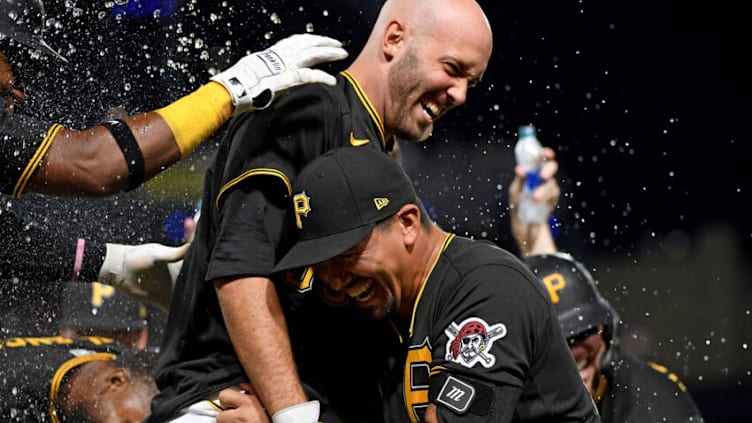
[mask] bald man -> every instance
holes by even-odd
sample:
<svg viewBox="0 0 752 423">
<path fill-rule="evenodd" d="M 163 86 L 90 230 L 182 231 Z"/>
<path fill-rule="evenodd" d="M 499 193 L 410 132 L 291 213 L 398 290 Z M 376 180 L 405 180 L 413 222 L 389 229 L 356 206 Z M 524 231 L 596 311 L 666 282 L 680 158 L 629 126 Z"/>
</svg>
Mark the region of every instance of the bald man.
<svg viewBox="0 0 752 423">
<path fill-rule="evenodd" d="M 297 210 L 289 210 L 290 185 L 303 166 L 330 149 L 347 146 L 390 153 L 397 139 L 422 142 L 432 133 L 434 122 L 455 106 L 464 105 L 469 87 L 475 85 L 485 72 L 492 50 L 492 33 L 486 16 L 475 0 L 440 0 L 428 2 L 389 0 L 383 6 L 366 45 L 348 69 L 338 75 L 336 87 L 317 86 L 291 90 L 266 110 L 239 115 L 232 121 L 206 174 L 201 219 L 176 286 L 168 322 L 157 375 L 160 392 L 153 400 L 151 422 L 210 422 L 216 415 L 218 391 L 249 381 L 273 422 L 313 422 L 322 421 L 378 421 L 381 407 L 375 386 L 369 384 L 378 369 L 367 363 L 381 353 L 372 333 L 383 329 L 343 310 L 321 305 L 312 273 L 303 269 L 277 274 L 271 272 L 277 259 L 287 251 L 295 228 L 294 214 L 305 213 L 306 198 L 297 199 Z"/>
</svg>

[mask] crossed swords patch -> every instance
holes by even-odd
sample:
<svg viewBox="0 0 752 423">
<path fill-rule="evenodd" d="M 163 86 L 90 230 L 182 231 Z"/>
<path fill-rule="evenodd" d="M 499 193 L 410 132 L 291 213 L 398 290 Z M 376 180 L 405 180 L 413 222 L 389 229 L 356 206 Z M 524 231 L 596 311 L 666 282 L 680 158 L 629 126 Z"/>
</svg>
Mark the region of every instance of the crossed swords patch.
<svg viewBox="0 0 752 423">
<path fill-rule="evenodd" d="M 463 320 L 459 325 L 453 322 L 445 329 L 445 333 L 449 339 L 446 348 L 446 359 L 467 367 L 472 367 L 479 363 L 486 368 L 490 368 L 495 364 L 496 358 L 490 351 L 494 341 L 504 337 L 507 333 L 506 326 L 501 323 L 490 325 L 480 318 L 476 317 L 473 317 Z"/>
</svg>

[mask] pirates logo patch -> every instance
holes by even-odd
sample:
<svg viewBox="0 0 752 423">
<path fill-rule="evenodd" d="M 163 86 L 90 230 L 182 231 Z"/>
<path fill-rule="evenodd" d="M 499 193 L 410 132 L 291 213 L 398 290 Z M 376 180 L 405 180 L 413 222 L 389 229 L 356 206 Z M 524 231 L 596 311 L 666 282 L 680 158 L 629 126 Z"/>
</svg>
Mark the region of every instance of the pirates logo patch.
<svg viewBox="0 0 752 423">
<path fill-rule="evenodd" d="M 490 351 L 494 341 L 504 337 L 507 333 L 506 325 L 500 323 L 489 326 L 483 319 L 476 317 L 472 317 L 463 321 L 459 324 L 452 322 L 444 331 L 449 339 L 446 346 L 446 359 L 470 368 L 474 366 L 478 363 L 487 368 L 492 367 L 495 363 L 496 358 Z"/>
</svg>

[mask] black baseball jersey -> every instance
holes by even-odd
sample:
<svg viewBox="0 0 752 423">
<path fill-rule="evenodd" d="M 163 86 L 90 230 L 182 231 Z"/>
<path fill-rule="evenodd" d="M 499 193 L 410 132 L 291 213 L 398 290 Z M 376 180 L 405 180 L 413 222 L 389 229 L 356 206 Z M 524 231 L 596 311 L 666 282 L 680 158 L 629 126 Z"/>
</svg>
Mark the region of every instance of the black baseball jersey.
<svg viewBox="0 0 752 423">
<path fill-rule="evenodd" d="M 345 72 L 337 76 L 337 86 L 307 85 L 290 90 L 267 109 L 241 115 L 232 120 L 206 173 L 201 215 L 196 232 L 175 287 L 156 377 L 160 393 L 153 399 L 151 422 L 162 422 L 181 409 L 213 392 L 246 380 L 246 376 L 235 354 L 225 327 L 212 280 L 226 277 L 269 276 L 275 263 L 290 247 L 295 233 L 290 200 L 291 182 L 306 164 L 330 149 L 348 146 L 386 151 L 390 140 L 385 139 L 381 118 L 352 76 Z M 280 299 L 286 312 L 293 350 L 303 379 L 306 371 L 300 368 L 307 347 L 298 340 L 299 322 L 283 292 Z M 309 273 L 299 280 L 301 291 L 309 290 L 312 277 Z M 280 275 L 275 275 L 279 291 L 285 284 Z"/>
<path fill-rule="evenodd" d="M 39 280 L 66 280 L 72 275 L 76 246 L 76 237 L 63 237 L 58 231 L 51 231 L 40 227 L 35 222 L 26 220 L 10 198 L 4 198 L 0 207 L 0 245 L 8 247 L 0 250 L 0 279 Z M 34 118 L 18 114 L 11 114 L 0 108 L 0 192 L 19 198 L 24 195 L 29 182 L 41 163 L 61 125 L 48 123 Z M 88 281 L 95 278 L 102 261 L 104 245 L 94 245 L 90 242 L 88 250 L 90 259 L 84 261 L 82 272 Z M 42 244 L 45 248 L 31 248 Z"/>
<path fill-rule="evenodd" d="M 0 340 L 0 372 L 2 379 L 0 390 L 0 422 L 35 422 L 56 423 L 60 420 L 53 411 L 52 403 L 57 396 L 67 373 L 78 366 L 92 361 L 111 360 L 117 357 L 118 352 L 111 339 L 98 337 L 83 337 L 75 341 L 58 336 L 54 337 L 12 338 Z"/>
<path fill-rule="evenodd" d="M 599 390 L 603 392 L 597 404 L 604 423 L 657 423 L 661 422 L 684 423 L 700 423 L 704 421 L 698 408 L 677 376 L 663 366 L 653 363 L 642 362 L 620 350 L 618 346 L 614 346 L 612 351 L 609 351 L 609 361 L 614 364 L 603 369 L 604 378 Z"/>
<path fill-rule="evenodd" d="M 600 422 L 593 402 L 580 378 L 574 361 L 560 329 L 555 311 L 537 279 L 515 256 L 490 243 L 449 235 L 438 258 L 419 293 L 407 333 L 407 348 L 401 380 L 392 388 L 403 402 L 392 399 L 390 409 L 393 414 L 387 421 L 422 421 L 429 402 L 437 405 L 440 422 L 506 422 L 519 421 Z"/>
<path fill-rule="evenodd" d="M 50 146 L 54 137 L 62 127 L 58 124 L 51 124 L 26 116 L 8 113 L 4 110 L 0 110 L 0 159 L 2 163 L 0 167 L 0 192 L 13 195 L 18 198 L 22 196 L 30 179 L 38 168 L 43 158 Z"/>
</svg>

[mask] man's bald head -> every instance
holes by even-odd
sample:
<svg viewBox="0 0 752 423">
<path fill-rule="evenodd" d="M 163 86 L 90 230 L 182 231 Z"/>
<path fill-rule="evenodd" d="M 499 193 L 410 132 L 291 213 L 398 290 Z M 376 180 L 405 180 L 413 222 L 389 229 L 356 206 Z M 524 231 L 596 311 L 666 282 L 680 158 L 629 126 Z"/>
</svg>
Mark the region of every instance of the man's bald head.
<svg viewBox="0 0 752 423">
<path fill-rule="evenodd" d="M 406 140 L 423 140 L 431 133 L 434 121 L 452 108 L 464 104 L 468 88 L 479 81 L 486 69 L 492 50 L 492 32 L 486 15 L 475 0 L 387 0 L 383 6 L 365 47 L 349 69 L 364 90 L 384 121 L 385 136 L 395 135 Z"/>
</svg>

